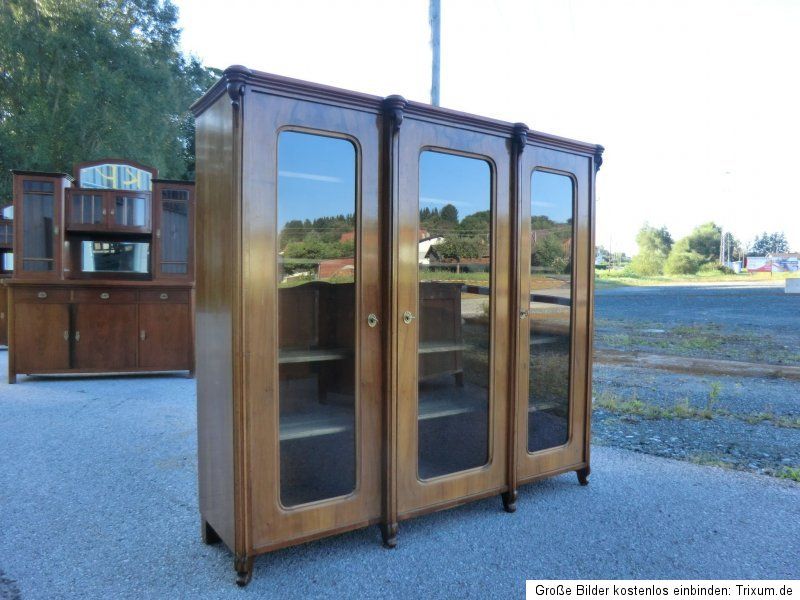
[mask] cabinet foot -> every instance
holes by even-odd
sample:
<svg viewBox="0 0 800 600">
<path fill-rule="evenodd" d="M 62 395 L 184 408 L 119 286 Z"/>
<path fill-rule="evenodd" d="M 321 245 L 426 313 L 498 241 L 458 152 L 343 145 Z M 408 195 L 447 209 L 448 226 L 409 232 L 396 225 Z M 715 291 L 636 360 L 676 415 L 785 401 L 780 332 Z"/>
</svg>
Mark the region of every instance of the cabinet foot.
<svg viewBox="0 0 800 600">
<path fill-rule="evenodd" d="M 221 539 L 214 529 L 210 526 L 208 522 L 201 518 L 201 537 L 203 542 L 208 545 L 213 545 L 219 543 Z"/>
<path fill-rule="evenodd" d="M 382 523 L 380 527 L 383 540 L 383 545 L 387 548 L 393 548 L 397 546 L 398 523 Z"/>
<path fill-rule="evenodd" d="M 8 382 L 9 384 L 13 384 L 17 383 L 17 380 L 16 375 L 9 375 L 8 378 Z"/>
<path fill-rule="evenodd" d="M 588 478 L 590 474 L 590 469 L 587 465 L 587 467 L 577 470 L 576 472 L 579 483 L 581 486 L 585 486 L 589 484 Z"/>
<path fill-rule="evenodd" d="M 517 490 L 511 490 L 502 493 L 501 496 L 503 502 L 504 510 L 509 513 L 514 513 L 516 510 Z"/>
<path fill-rule="evenodd" d="M 237 573 L 236 584 L 241 587 L 246 586 L 251 581 L 253 566 L 253 557 L 237 557 L 234 562 L 234 567 Z"/>
</svg>

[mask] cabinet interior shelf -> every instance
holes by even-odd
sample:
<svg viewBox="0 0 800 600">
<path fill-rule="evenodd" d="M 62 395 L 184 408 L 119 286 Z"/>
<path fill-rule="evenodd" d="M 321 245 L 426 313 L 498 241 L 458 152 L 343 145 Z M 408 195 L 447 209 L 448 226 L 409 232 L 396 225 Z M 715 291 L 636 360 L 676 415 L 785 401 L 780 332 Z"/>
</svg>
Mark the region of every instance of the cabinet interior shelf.
<svg viewBox="0 0 800 600">
<path fill-rule="evenodd" d="M 318 405 L 314 413 L 304 413 L 289 415 L 280 419 L 280 441 L 296 440 L 342 433 L 352 430 L 354 423 L 353 411 L 349 408 L 327 405 Z M 487 409 L 487 403 L 481 400 L 463 399 L 456 401 L 448 399 L 423 402 L 420 406 L 418 421 L 423 421 L 460 415 Z"/>
<path fill-rule="evenodd" d="M 352 357 L 352 352 L 343 348 L 332 348 L 330 349 L 314 349 L 292 350 L 279 350 L 278 364 L 292 364 L 309 363 L 342 360 Z"/>
<path fill-rule="evenodd" d="M 418 353 L 421 354 L 432 354 L 467 350 L 469 346 L 467 344 L 449 341 L 443 342 L 424 342 L 420 343 Z"/>
</svg>

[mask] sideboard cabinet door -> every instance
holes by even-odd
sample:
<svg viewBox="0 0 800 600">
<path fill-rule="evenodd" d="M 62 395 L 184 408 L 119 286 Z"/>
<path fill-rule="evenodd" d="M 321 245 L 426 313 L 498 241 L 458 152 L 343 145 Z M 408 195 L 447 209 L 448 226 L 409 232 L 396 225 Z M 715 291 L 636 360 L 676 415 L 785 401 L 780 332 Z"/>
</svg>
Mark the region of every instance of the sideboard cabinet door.
<svg viewBox="0 0 800 600">
<path fill-rule="evenodd" d="M 34 303 L 20 302 L 13 306 L 14 330 L 14 353 L 17 373 L 31 373 L 64 370 L 69 368 L 70 329 L 69 316 L 69 305 L 65 303 L 56 303 L 40 302 Z"/>
<path fill-rule="evenodd" d="M 81 303 L 75 305 L 74 332 L 74 369 L 99 370 L 128 369 L 136 367 L 137 331 L 136 304 L 107 304 Z"/>
<path fill-rule="evenodd" d="M 159 296 L 168 296 L 160 301 L 139 303 L 139 368 L 157 368 L 167 370 L 176 370 L 191 369 L 190 348 L 190 336 L 191 318 L 189 302 L 169 302 L 169 293 L 178 294 L 182 292 L 160 292 Z"/>
</svg>

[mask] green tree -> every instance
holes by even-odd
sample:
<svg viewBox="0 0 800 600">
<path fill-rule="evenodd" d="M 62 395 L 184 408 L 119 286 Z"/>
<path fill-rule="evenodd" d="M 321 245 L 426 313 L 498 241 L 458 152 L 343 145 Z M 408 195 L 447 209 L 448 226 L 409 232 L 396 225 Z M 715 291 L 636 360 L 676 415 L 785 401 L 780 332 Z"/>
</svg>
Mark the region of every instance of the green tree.
<svg viewBox="0 0 800 600">
<path fill-rule="evenodd" d="M 754 240 L 749 249 L 749 254 L 756 256 L 765 256 L 769 254 L 784 253 L 789 252 L 789 246 L 787 241 L 783 232 L 777 232 L 771 233 L 763 232 Z"/>
<path fill-rule="evenodd" d="M 458 224 L 458 210 L 454 205 L 450 204 L 446 204 L 441 210 L 440 215 L 442 220 L 454 224 Z"/>
<path fill-rule="evenodd" d="M 542 268 L 552 272 L 561 273 L 569 269 L 569 257 L 563 242 L 556 233 L 550 233 L 538 238 L 537 238 L 532 248 L 531 261 L 531 266 Z"/>
<path fill-rule="evenodd" d="M 646 223 L 640 230 L 636 238 L 640 253 L 633 257 L 629 267 L 635 274 L 642 276 L 652 276 L 663 273 L 664 264 L 672 248 L 673 240 L 666 227 L 655 228 Z"/>
<path fill-rule="evenodd" d="M 457 229 L 460 232 L 466 235 L 490 234 L 491 224 L 491 213 L 488 211 L 480 211 L 467 216 L 458 224 Z"/>
<path fill-rule="evenodd" d="M 449 236 L 435 246 L 436 253 L 443 259 L 459 261 L 467 259 L 481 258 L 488 248 L 484 240 L 478 237 L 467 237 Z"/>
<path fill-rule="evenodd" d="M 708 222 L 696 227 L 687 238 L 689 249 L 702 257 L 704 262 L 711 262 L 719 259 L 722 233 L 721 227 L 712 222 Z"/>
<path fill-rule="evenodd" d="M 10 195 L 9 168 L 70 172 L 75 162 L 106 157 L 129 158 L 158 168 L 160 176 L 170 178 L 194 178 L 194 124 L 188 108 L 214 81 L 217 74 L 179 51 L 180 31 L 177 26 L 177 8 L 168 0 L 2 0 L 0 8 L 0 198 Z"/>
<path fill-rule="evenodd" d="M 673 247 L 664 265 L 664 272 L 670 275 L 693 274 L 697 273 L 700 268 L 703 264 L 708 262 L 701 254 L 691 249 L 690 242 L 690 238 L 686 237 L 678 241 Z"/>
</svg>

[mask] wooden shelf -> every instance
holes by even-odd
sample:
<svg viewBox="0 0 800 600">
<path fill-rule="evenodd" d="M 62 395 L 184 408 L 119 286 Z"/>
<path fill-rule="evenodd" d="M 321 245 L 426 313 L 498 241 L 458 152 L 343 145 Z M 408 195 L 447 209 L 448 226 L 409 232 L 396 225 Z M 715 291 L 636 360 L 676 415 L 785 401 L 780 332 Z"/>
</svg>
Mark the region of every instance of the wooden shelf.
<svg viewBox="0 0 800 600">
<path fill-rule="evenodd" d="M 335 348 L 331 349 L 290 350 L 279 350 L 278 364 L 294 364 L 343 360 L 351 357 L 353 353 L 346 349 L 340 348 Z"/>
<path fill-rule="evenodd" d="M 554 336 L 531 336 L 530 341 L 530 346 L 539 345 L 543 345 L 557 343 L 559 340 L 559 338 Z"/>
<path fill-rule="evenodd" d="M 281 419 L 280 430 L 280 441 L 287 441 L 345 433 L 353 429 L 354 421 L 353 411 L 347 408 L 325 405 L 317 405 L 314 413 L 302 413 L 288 416 Z M 451 399 L 447 399 L 423 402 L 419 409 L 419 420 L 423 421 L 460 415 L 478 411 L 487 408 L 488 402 L 466 398 L 462 398 L 457 401 Z"/>
<path fill-rule="evenodd" d="M 352 430 L 355 421 L 353 411 L 347 408 L 324 405 L 319 405 L 314 413 L 303 413 L 289 416 L 281 419 L 280 430 L 280 441 L 285 441 L 337 434 Z"/>
<path fill-rule="evenodd" d="M 460 415 L 487 409 L 488 407 L 488 398 L 484 400 L 477 400 L 462 396 L 459 400 L 451 399 L 446 399 L 430 401 L 425 401 L 419 404 L 418 420 L 423 421 Z"/>
<path fill-rule="evenodd" d="M 419 354 L 430 354 L 460 351 L 466 350 L 469 346 L 466 344 L 449 341 L 445 342 L 424 342 L 419 344 Z"/>
</svg>

